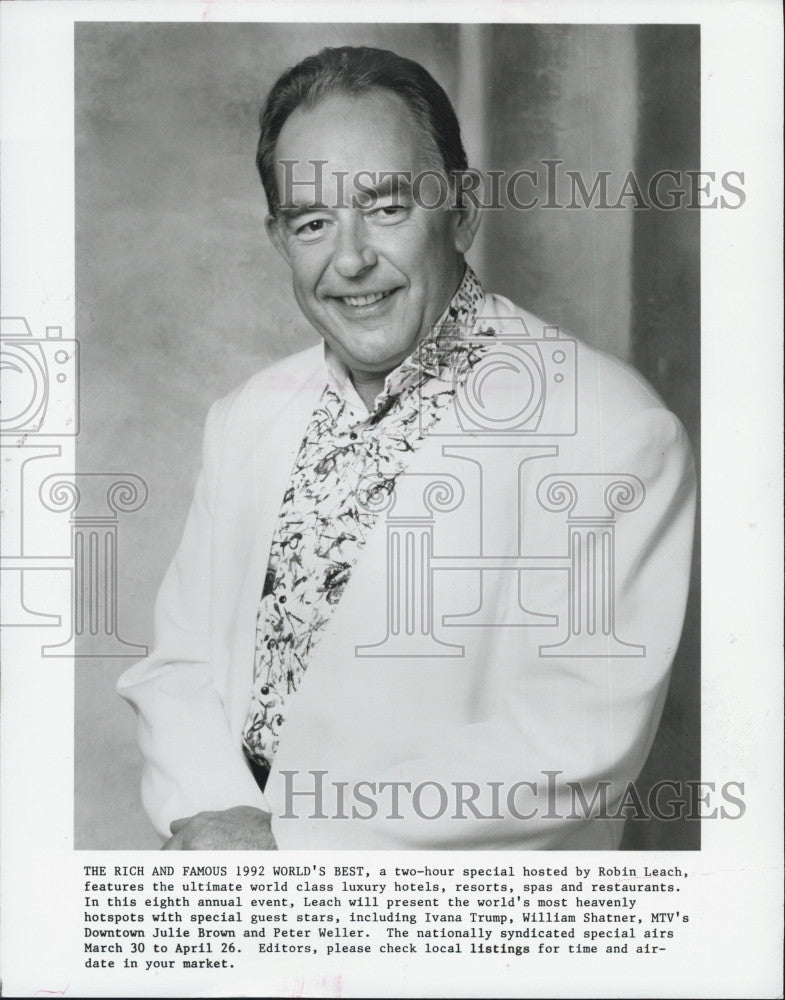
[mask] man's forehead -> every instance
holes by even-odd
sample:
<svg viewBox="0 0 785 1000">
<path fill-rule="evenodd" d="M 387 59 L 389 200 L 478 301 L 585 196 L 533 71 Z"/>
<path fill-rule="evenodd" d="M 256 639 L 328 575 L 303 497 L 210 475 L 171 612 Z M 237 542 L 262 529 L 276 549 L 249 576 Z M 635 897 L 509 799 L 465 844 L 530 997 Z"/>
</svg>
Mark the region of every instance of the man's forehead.
<svg viewBox="0 0 785 1000">
<path fill-rule="evenodd" d="M 316 169 L 323 173 L 325 181 L 346 186 L 364 172 L 374 175 L 412 176 L 429 166 L 431 158 L 423 140 L 422 129 L 403 99 L 390 90 L 376 88 L 358 95 L 339 93 L 328 95 L 311 106 L 297 108 L 285 122 L 276 146 L 275 166 L 279 179 L 285 175 L 295 180 L 311 180 Z M 360 176 L 360 183 L 368 184 L 368 176 Z M 322 165 L 318 168 L 313 165 L 316 160 Z"/>
</svg>

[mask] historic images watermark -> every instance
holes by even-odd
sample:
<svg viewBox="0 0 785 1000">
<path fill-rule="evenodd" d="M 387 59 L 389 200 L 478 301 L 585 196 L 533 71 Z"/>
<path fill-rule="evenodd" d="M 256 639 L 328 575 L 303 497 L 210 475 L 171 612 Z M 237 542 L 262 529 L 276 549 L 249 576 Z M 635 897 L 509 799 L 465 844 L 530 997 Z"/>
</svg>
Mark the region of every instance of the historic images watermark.
<svg viewBox="0 0 785 1000">
<path fill-rule="evenodd" d="M 458 821 L 471 819 L 528 821 L 533 819 L 581 821 L 592 820 L 676 820 L 741 819 L 746 811 L 744 781 L 732 780 L 723 782 L 692 780 L 664 779 L 640 791 L 632 780 L 621 789 L 608 779 L 591 783 L 564 779 L 562 770 L 541 770 L 535 780 L 501 781 L 421 781 L 328 780 L 328 770 L 281 770 L 284 786 L 284 808 L 279 819 L 372 820 L 378 817 L 393 820 L 418 819 L 431 821 L 446 818 Z"/>
<path fill-rule="evenodd" d="M 483 210 L 586 209 L 622 210 L 739 209 L 746 203 L 745 174 L 743 170 L 690 170 L 662 168 L 645 177 L 632 170 L 622 173 L 610 170 L 585 171 L 568 168 L 560 158 L 541 158 L 534 169 L 445 171 L 434 167 L 416 173 L 406 170 L 361 170 L 350 177 L 347 171 L 325 171 L 326 160 L 314 159 L 303 162 L 290 159 L 280 159 L 282 199 L 276 209 L 285 215 L 303 210 L 376 209 L 390 199 L 404 199 L 423 209 L 459 208 L 468 203 Z"/>
</svg>

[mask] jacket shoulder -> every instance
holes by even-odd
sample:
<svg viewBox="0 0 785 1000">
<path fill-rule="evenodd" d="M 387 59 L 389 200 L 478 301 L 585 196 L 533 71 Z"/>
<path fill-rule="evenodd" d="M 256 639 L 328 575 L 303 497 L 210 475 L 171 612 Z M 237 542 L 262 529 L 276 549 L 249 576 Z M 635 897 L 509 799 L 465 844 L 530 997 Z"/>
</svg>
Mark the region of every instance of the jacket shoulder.
<svg viewBox="0 0 785 1000">
<path fill-rule="evenodd" d="M 574 367 L 569 375 L 574 379 L 576 395 L 582 410 L 589 408 L 597 413 L 603 412 L 616 419 L 623 419 L 645 410 L 666 410 L 665 404 L 645 378 L 627 362 L 587 343 L 576 336 L 516 305 L 504 297 L 493 294 L 486 297 L 481 317 L 491 324 L 495 318 L 502 333 L 514 336 L 524 331 L 525 336 L 536 342 L 547 342 L 555 347 L 558 340 L 569 346 L 569 356 L 574 356 Z"/>
</svg>

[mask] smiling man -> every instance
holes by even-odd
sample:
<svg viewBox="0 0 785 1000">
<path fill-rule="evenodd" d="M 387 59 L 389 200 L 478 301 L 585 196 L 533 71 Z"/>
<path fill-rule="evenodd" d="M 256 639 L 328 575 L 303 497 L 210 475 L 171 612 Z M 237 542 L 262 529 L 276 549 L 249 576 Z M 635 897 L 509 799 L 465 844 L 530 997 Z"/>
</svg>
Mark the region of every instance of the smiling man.
<svg viewBox="0 0 785 1000">
<path fill-rule="evenodd" d="M 204 460 L 184 536 L 158 596 L 154 653 L 123 675 L 117 688 L 139 713 L 144 803 L 167 849 L 311 847 L 593 848 L 618 846 L 628 796 L 654 738 L 682 623 L 689 571 L 694 499 L 693 467 L 684 431 L 646 384 L 626 366 L 566 337 L 502 297 L 487 294 L 464 259 L 480 222 L 457 120 L 446 94 L 421 66 L 382 49 L 327 49 L 286 72 L 273 87 L 262 116 L 257 162 L 269 207 L 267 234 L 290 268 L 296 301 L 324 343 L 266 369 L 212 407 L 205 432 Z"/>
<path fill-rule="evenodd" d="M 418 185 L 419 201 L 414 201 L 414 178 L 421 178 L 434 169 L 433 143 L 402 98 L 388 89 L 328 94 L 315 108 L 303 103 L 286 119 L 275 144 L 275 190 L 288 189 L 288 204 L 267 218 L 268 235 L 292 269 L 294 294 L 301 309 L 339 361 L 351 372 L 353 385 L 370 408 L 387 375 L 414 351 L 449 303 L 464 274 L 463 255 L 470 246 L 480 217 L 470 201 L 460 212 L 444 204 L 429 210 L 426 185 Z M 265 175 L 269 169 L 269 140 L 264 136 L 258 160 Z M 268 110 L 269 128 L 274 132 L 277 107 Z M 346 193 L 346 180 L 366 183 Z M 317 192 L 325 209 L 313 204 Z M 369 187 L 368 180 L 379 178 L 377 184 Z"/>
</svg>

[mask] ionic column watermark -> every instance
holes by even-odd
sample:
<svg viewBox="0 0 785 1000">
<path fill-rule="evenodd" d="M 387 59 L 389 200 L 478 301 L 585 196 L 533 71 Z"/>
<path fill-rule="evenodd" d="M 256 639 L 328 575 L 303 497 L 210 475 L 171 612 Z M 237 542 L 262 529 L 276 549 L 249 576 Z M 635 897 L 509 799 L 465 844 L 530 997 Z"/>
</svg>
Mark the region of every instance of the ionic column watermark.
<svg viewBox="0 0 785 1000">
<path fill-rule="evenodd" d="M 41 501 L 49 511 L 70 513 L 72 554 L 72 599 L 71 634 L 64 642 L 42 647 L 42 655 L 50 657 L 68 656 L 89 657 L 140 657 L 147 654 L 147 646 L 126 641 L 118 635 L 118 536 L 119 514 L 138 511 L 147 501 L 148 489 L 143 479 L 133 474 L 99 473 L 76 473 L 71 476 L 53 475 L 42 481 L 40 492 Z M 76 645 L 72 653 L 69 648 L 74 641 Z"/>
</svg>

